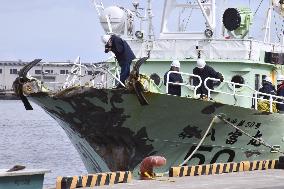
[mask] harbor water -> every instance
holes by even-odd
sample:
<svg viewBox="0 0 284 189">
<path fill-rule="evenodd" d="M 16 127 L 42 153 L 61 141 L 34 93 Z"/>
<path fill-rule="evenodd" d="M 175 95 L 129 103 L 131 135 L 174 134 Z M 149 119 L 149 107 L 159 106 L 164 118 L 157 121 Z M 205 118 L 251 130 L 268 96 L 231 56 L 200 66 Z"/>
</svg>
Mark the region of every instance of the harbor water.
<svg viewBox="0 0 284 189">
<path fill-rule="evenodd" d="M 55 187 L 56 177 L 59 176 L 78 175 L 87 173 L 87 172 L 77 152 L 69 140 L 61 127 L 47 114 L 39 107 L 33 103 L 32 105 L 34 109 L 33 111 L 26 111 L 21 101 L 15 100 L 0 100 L 0 134 L 1 132 L 0 141 L 0 169 L 8 169 L 18 164 L 23 165 L 30 169 L 50 169 L 51 173 L 45 174 L 44 187 Z"/>
</svg>

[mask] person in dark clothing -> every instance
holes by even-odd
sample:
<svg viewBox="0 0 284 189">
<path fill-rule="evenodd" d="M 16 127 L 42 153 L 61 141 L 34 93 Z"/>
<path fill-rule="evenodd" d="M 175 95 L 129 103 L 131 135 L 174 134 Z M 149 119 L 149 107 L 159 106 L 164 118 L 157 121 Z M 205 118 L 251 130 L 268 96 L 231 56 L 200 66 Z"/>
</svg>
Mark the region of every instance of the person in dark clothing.
<svg viewBox="0 0 284 189">
<path fill-rule="evenodd" d="M 272 79 L 270 77 L 266 76 L 264 80 L 262 82 L 262 86 L 259 90 L 259 92 L 273 95 L 277 95 L 276 94 L 275 86 L 272 83 Z M 267 95 L 259 94 L 259 97 L 264 99 L 268 100 L 271 98 Z M 274 97 L 273 99 L 275 99 Z"/>
<path fill-rule="evenodd" d="M 207 63 L 202 59 L 198 59 L 197 62 L 197 68 L 196 66 L 193 70 L 193 74 L 201 77 L 202 82 L 201 86 L 197 89 L 197 94 L 200 94 L 201 99 L 202 98 L 207 96 L 208 95 L 208 91 L 205 87 L 204 83 L 205 79 L 209 77 L 217 79 L 221 79 L 220 80 L 222 83 L 224 79 L 221 73 L 217 72 L 211 67 L 205 64 Z M 214 84 L 212 80 L 208 80 L 206 84 L 209 89 L 213 89 L 214 85 Z M 193 80 L 193 85 L 196 86 L 198 85 L 200 81 L 199 80 L 198 78 L 194 77 Z"/>
<path fill-rule="evenodd" d="M 277 78 L 278 85 L 277 86 L 277 96 L 279 96 L 284 97 L 284 77 L 283 75 L 279 75 Z M 277 108 L 279 111 L 279 113 L 284 114 L 284 104 L 277 104 Z M 284 103 L 284 100 L 280 99 L 278 99 L 278 102 Z"/>
<path fill-rule="evenodd" d="M 181 96 L 181 86 L 179 85 L 172 84 L 170 83 L 168 86 L 168 94 L 174 95 Z M 178 60 L 174 60 L 171 64 L 171 66 L 170 70 L 164 74 L 164 85 L 168 84 L 167 83 L 167 76 L 169 71 L 176 71 L 179 72 L 180 66 L 180 62 Z M 170 73 L 169 78 L 169 82 L 175 83 L 182 83 L 183 81 L 183 80 L 180 74 L 176 73 Z"/>
<path fill-rule="evenodd" d="M 130 66 L 132 62 L 132 60 L 136 58 L 133 52 L 127 42 L 121 38 L 115 35 L 104 35 L 102 38 L 102 39 L 105 44 L 105 53 L 107 53 L 110 51 L 112 51 L 114 53 L 119 65 L 121 68 L 120 77 L 120 81 L 124 84 L 125 84 L 125 80 L 129 77 L 130 71 Z M 118 86 L 118 88 L 122 87 L 120 83 Z"/>
</svg>

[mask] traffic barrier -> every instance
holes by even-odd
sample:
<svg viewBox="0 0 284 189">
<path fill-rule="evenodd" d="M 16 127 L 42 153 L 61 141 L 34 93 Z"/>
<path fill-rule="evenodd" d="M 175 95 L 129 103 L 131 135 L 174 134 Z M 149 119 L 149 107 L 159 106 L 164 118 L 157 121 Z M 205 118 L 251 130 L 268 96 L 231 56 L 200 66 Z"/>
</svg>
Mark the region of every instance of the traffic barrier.
<svg viewBox="0 0 284 189">
<path fill-rule="evenodd" d="M 57 177 L 56 184 L 56 189 L 72 189 L 86 187 L 102 186 L 106 185 L 122 183 L 127 183 L 131 181 L 132 177 L 132 173 L 129 171 L 124 172 L 120 171 L 122 172 L 115 172 L 101 173 L 84 175 L 80 176 L 66 177 Z"/>
<path fill-rule="evenodd" d="M 252 161 L 252 162 L 247 161 L 243 161 L 239 163 L 233 163 L 235 162 L 227 163 L 220 163 L 201 165 L 191 166 L 171 167 L 169 171 L 169 177 L 175 177 L 192 176 L 205 175 L 209 175 L 227 173 L 237 172 L 250 171 L 258 170 L 275 169 L 277 168 L 278 160 L 260 160 L 256 161 Z"/>
</svg>

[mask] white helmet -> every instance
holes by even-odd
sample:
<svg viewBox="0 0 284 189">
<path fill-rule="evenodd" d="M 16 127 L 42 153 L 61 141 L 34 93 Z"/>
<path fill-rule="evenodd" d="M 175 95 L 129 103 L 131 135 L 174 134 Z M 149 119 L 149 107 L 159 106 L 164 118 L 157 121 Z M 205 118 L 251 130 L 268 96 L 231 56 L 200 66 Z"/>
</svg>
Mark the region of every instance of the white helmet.
<svg viewBox="0 0 284 189">
<path fill-rule="evenodd" d="M 271 77 L 267 76 L 266 76 L 264 80 L 265 81 L 271 83 L 272 83 L 272 81 Z"/>
<path fill-rule="evenodd" d="M 177 60 L 173 60 L 171 64 L 171 67 L 175 67 L 180 68 L 180 62 Z"/>
<path fill-rule="evenodd" d="M 206 64 L 206 62 L 202 59 L 198 59 L 197 62 L 197 67 L 200 68 L 204 68 Z"/>
<path fill-rule="evenodd" d="M 284 75 L 278 75 L 277 77 L 277 81 L 284 81 Z"/>
<path fill-rule="evenodd" d="M 111 35 L 105 34 L 107 35 L 103 35 L 102 37 L 102 41 L 104 44 L 108 44 L 107 43 L 111 37 Z"/>
</svg>

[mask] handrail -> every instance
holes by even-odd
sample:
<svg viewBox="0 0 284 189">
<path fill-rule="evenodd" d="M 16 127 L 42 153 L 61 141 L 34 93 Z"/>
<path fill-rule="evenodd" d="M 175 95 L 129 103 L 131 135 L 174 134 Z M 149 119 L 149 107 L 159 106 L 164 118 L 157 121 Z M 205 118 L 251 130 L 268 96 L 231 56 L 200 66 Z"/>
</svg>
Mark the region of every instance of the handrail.
<svg viewBox="0 0 284 189">
<path fill-rule="evenodd" d="M 224 92 L 220 90 L 212 89 L 211 89 L 207 86 L 207 82 L 208 80 L 215 81 L 220 81 L 220 79 L 217 79 L 208 77 L 208 78 L 205 79 L 204 84 L 204 85 L 208 92 L 208 99 L 210 99 L 211 95 L 211 91 L 223 94 L 227 94 L 227 95 L 243 97 L 254 99 L 255 104 L 254 108 L 257 110 L 258 110 L 257 106 L 258 100 L 269 101 L 270 103 L 270 112 L 273 112 L 272 104 L 274 103 L 279 104 L 284 104 L 283 102 L 280 102 L 272 99 L 274 98 L 280 100 L 278 99 L 284 100 L 284 97 L 264 93 L 257 91 L 249 86 L 248 85 L 236 83 L 228 81 L 223 81 L 223 83 L 233 84 L 233 93 Z M 254 97 L 246 95 L 241 95 L 237 93 L 236 92 L 236 85 L 239 86 L 247 87 L 249 89 L 253 91 L 254 95 Z M 263 96 L 268 96 L 269 98 L 269 100 L 260 98 L 258 96 L 259 94 Z"/>
<path fill-rule="evenodd" d="M 167 74 L 166 90 L 166 93 L 168 93 L 168 90 L 169 84 L 176 85 L 184 86 L 189 87 L 194 87 L 194 98 L 196 98 L 196 93 L 198 88 L 201 86 L 202 82 L 201 77 L 197 75 L 181 72 L 175 71 L 174 71 L 169 71 Z M 177 83 L 169 82 L 169 75 L 172 73 L 176 73 L 181 75 L 185 75 L 198 78 L 199 80 L 199 84 L 196 86 L 190 84 L 184 83 Z"/>
<path fill-rule="evenodd" d="M 108 73 L 118 82 L 124 87 L 125 87 L 125 84 L 121 82 L 119 78 L 114 75 L 110 70 L 105 68 L 100 68 L 102 69 Z"/>
</svg>

